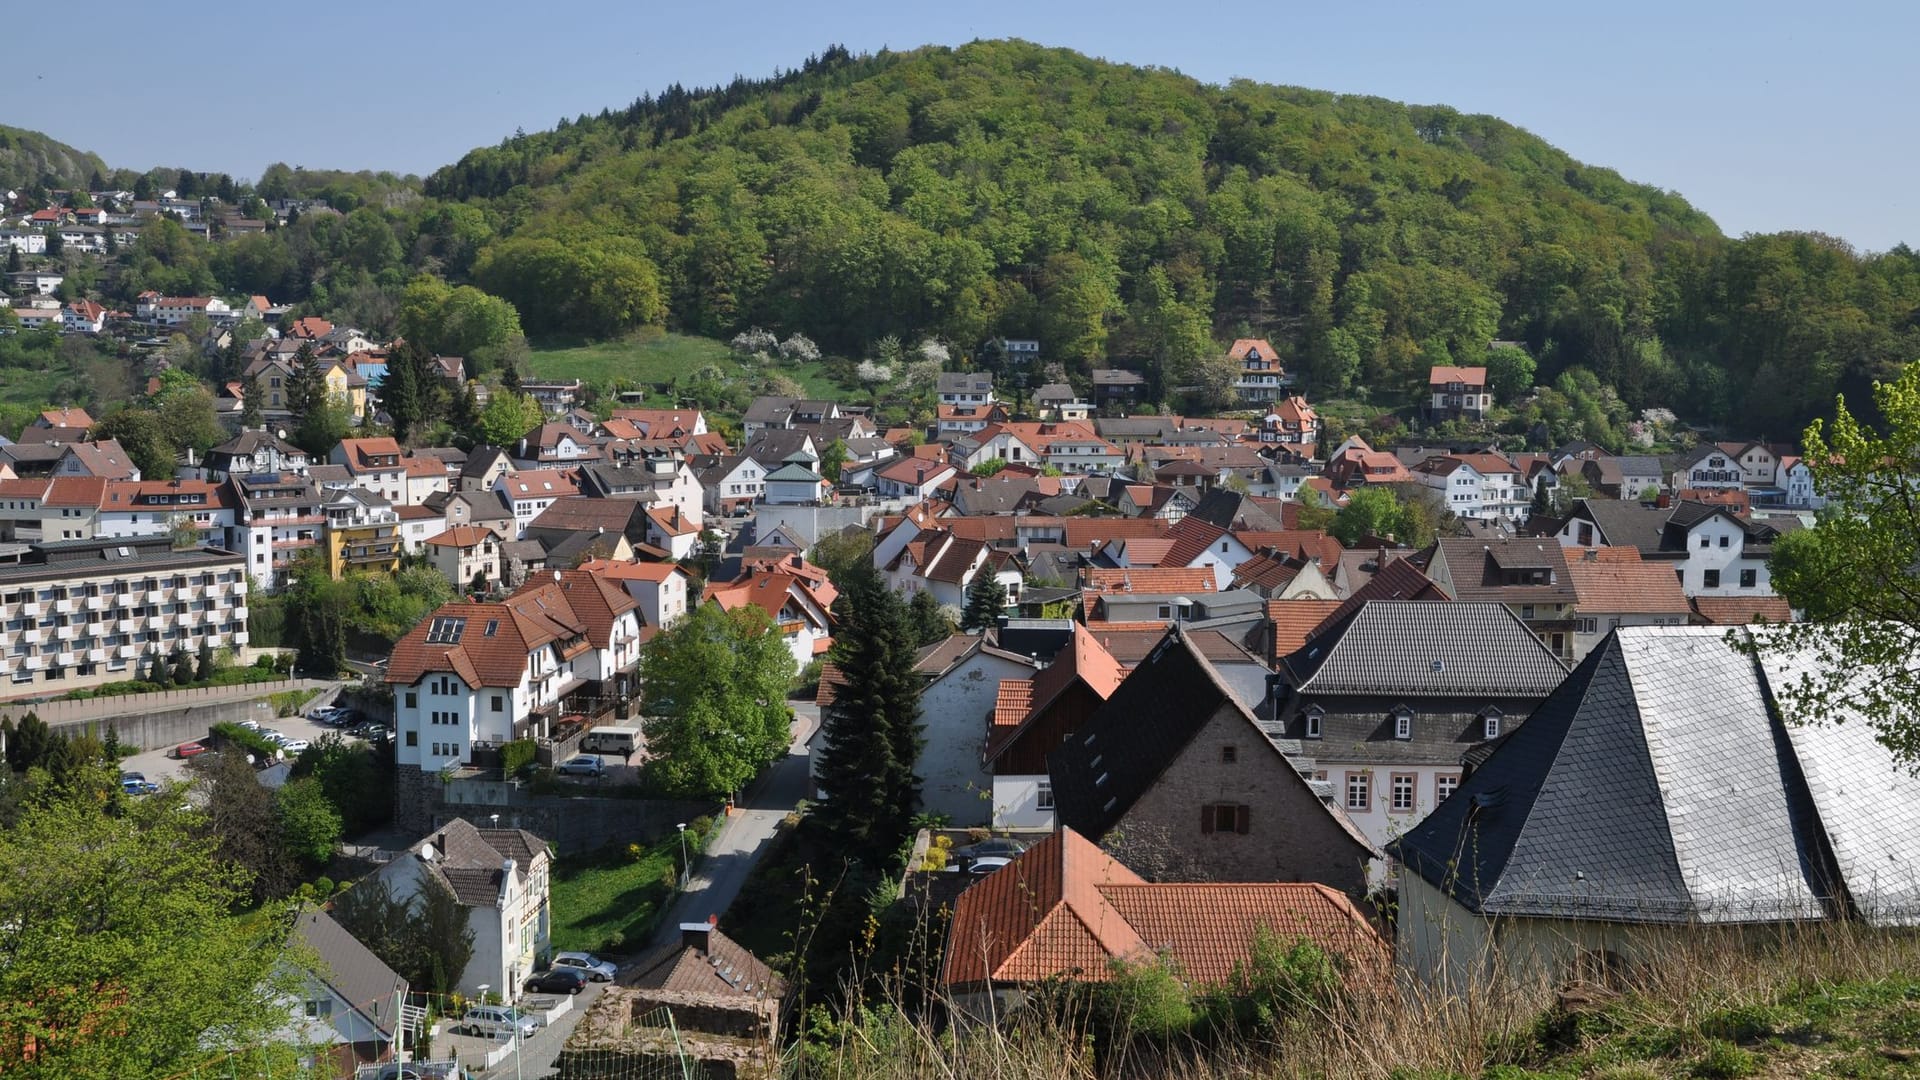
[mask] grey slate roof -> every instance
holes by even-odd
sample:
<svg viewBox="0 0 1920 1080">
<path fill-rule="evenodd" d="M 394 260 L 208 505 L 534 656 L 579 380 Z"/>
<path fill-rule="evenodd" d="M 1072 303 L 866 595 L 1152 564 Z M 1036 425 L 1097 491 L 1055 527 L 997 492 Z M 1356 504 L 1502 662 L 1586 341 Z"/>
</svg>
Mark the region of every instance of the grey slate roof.
<svg viewBox="0 0 1920 1080">
<path fill-rule="evenodd" d="M 1609 546 L 1634 547 L 1644 555 L 1660 551 L 1662 533 L 1670 513 L 1668 508 L 1648 507 L 1634 501 L 1580 499 L 1573 512 L 1573 517 L 1592 521 L 1604 542 Z"/>
<path fill-rule="evenodd" d="M 1649 923 L 1762 922 L 1821 918 L 1836 913 L 1844 899 L 1826 837 L 1840 832 L 1850 853 L 1897 872 L 1899 889 L 1886 890 L 1881 880 L 1860 880 L 1870 918 L 1887 919 L 1895 906 L 1911 921 L 1913 842 L 1895 843 L 1893 860 L 1881 845 L 1889 832 L 1911 837 L 1918 782 L 1896 769 L 1838 776 L 1869 757 L 1857 732 L 1832 750 L 1802 751 L 1830 732 L 1788 728 L 1771 707 L 1760 665 L 1728 644 L 1723 630 L 1691 627 L 1637 627 L 1615 631 L 1520 729 L 1501 742 L 1452 797 L 1390 848 L 1409 868 L 1468 908 L 1482 913 Z M 1823 778 L 1812 789 L 1799 778 L 1803 766 Z M 1876 813 L 1874 802 L 1900 808 Z"/>
<path fill-rule="evenodd" d="M 408 983 L 322 910 L 310 908 L 299 914 L 293 931 L 318 962 L 314 975 L 360 1012 L 369 1022 L 390 1039 L 396 1030 L 399 1007 L 409 989 Z"/>
<path fill-rule="evenodd" d="M 1282 670 L 1301 694 L 1346 693 L 1414 696 L 1545 695 L 1566 678 L 1566 668 L 1506 606 L 1490 602 L 1382 601 L 1365 601 L 1343 618 L 1322 628 L 1302 648 L 1282 660 Z"/>
</svg>

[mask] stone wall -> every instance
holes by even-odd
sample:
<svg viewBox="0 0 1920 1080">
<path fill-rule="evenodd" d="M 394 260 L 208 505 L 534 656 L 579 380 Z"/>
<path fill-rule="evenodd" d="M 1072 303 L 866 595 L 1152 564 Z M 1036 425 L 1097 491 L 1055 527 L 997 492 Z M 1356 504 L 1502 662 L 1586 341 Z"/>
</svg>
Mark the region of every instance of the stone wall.
<svg viewBox="0 0 1920 1080">
<path fill-rule="evenodd" d="M 205 738 L 214 725 L 253 718 L 264 723 L 272 719 L 272 709 L 264 702 L 241 700 L 149 710 L 96 719 L 48 721 L 53 732 L 71 737 L 87 732 L 102 738 L 110 725 L 121 745 L 153 750 Z M 36 711 L 46 720 L 45 705 L 26 707 L 13 714 L 16 719 L 27 711 Z M 0 714 L 9 713 L 8 709 L 0 708 Z"/>
<path fill-rule="evenodd" d="M 395 824 L 414 835 L 424 835 L 453 818 L 462 818 L 478 827 L 493 828 L 493 816 L 498 814 L 500 827 L 523 828 L 549 841 L 560 855 L 583 854 L 608 845 L 651 844 L 675 833 L 677 825 L 703 815 L 718 815 L 724 808 L 719 801 L 578 797 L 533 794 L 523 783 L 497 779 L 460 779 L 444 782 L 438 774 L 427 774 L 415 767 L 401 766 L 397 769 Z"/>
</svg>

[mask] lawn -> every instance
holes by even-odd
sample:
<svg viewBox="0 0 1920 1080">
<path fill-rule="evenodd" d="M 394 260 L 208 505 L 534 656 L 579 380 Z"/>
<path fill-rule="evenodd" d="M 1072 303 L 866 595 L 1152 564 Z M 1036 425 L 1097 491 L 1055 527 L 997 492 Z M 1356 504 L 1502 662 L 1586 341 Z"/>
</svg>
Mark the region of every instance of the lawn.
<svg viewBox="0 0 1920 1080">
<path fill-rule="evenodd" d="M 535 376 L 542 379 L 575 378 L 605 386 L 622 379 L 649 390 L 649 404 L 669 404 L 659 392 L 672 379 L 685 376 L 710 363 L 729 373 L 744 376 L 754 375 L 721 341 L 652 329 L 640 331 L 618 341 L 585 343 L 550 340 L 533 345 L 529 364 Z M 808 394 L 837 399 L 845 392 L 826 375 L 821 363 L 780 366 L 775 370 L 796 380 Z"/>
<path fill-rule="evenodd" d="M 672 842 L 641 850 L 637 859 L 626 849 L 613 849 L 592 855 L 560 858 L 551 876 L 552 942 L 555 951 L 604 951 L 618 953 L 641 948 L 660 908 L 670 899 L 679 841 L 677 835 Z"/>
</svg>

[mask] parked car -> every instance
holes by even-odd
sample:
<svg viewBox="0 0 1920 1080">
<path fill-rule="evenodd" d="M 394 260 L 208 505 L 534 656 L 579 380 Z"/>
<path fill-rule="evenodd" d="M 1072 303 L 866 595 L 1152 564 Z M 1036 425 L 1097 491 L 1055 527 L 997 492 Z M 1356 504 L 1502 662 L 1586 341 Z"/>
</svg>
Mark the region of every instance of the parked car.
<svg viewBox="0 0 1920 1080">
<path fill-rule="evenodd" d="M 119 774 L 120 781 L 124 784 L 128 781 L 138 781 L 145 782 L 147 778 L 141 772 L 133 771 L 121 771 Z"/>
<path fill-rule="evenodd" d="M 245 719 L 237 722 L 236 726 L 255 732 L 259 732 L 262 728 L 261 722 L 251 719 Z"/>
<path fill-rule="evenodd" d="M 610 981 L 616 977 L 617 969 L 615 965 L 586 952 L 563 952 L 555 955 L 552 960 L 552 967 L 581 970 L 593 981 Z"/>
<path fill-rule="evenodd" d="M 310 741 L 303 739 L 293 738 L 283 741 L 280 745 L 281 750 L 290 755 L 296 755 L 310 747 Z"/>
<path fill-rule="evenodd" d="M 556 767 L 556 773 L 561 775 L 582 776 L 598 778 L 604 775 L 605 767 L 601 757 L 589 754 L 581 754 L 567 760 Z"/>
<path fill-rule="evenodd" d="M 122 779 L 121 786 L 123 793 L 132 796 L 141 796 L 153 794 L 159 790 L 158 785 L 143 778 L 137 779 Z"/>
<path fill-rule="evenodd" d="M 975 875 L 984 875 L 992 873 L 1009 865 L 1012 859 L 999 856 L 986 856 L 972 861 L 966 868 L 966 872 Z"/>
<path fill-rule="evenodd" d="M 178 759 L 188 759 L 206 753 L 208 748 L 199 742 L 188 742 L 177 745 L 172 755 Z"/>
<path fill-rule="evenodd" d="M 1010 858 L 1021 854 L 1027 847 L 1026 843 L 1012 838 L 996 837 L 979 841 L 953 850 L 951 854 L 954 859 L 964 861 L 992 856 Z"/>
<path fill-rule="evenodd" d="M 290 737 L 275 729 L 261 728 L 258 733 L 262 738 L 271 743 L 278 745 L 290 740 Z"/>
<path fill-rule="evenodd" d="M 512 1038 L 517 1030 L 521 1038 L 531 1037 L 538 1029 L 538 1024 L 532 1018 L 521 1015 L 512 1006 L 479 1005 L 468 1008 L 457 1026 L 468 1034 L 483 1037 L 503 1039 Z"/>
<path fill-rule="evenodd" d="M 575 968 L 556 966 L 530 979 L 526 985 L 528 990 L 539 993 L 576 995 L 585 989 L 590 980 L 585 972 Z"/>
</svg>

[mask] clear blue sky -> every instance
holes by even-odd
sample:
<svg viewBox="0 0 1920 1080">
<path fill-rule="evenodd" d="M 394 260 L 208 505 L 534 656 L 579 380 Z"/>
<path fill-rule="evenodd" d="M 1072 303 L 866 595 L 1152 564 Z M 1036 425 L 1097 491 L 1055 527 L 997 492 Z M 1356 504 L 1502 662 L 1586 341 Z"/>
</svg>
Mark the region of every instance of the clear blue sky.
<svg viewBox="0 0 1920 1080">
<path fill-rule="evenodd" d="M 1681 193 L 1732 233 L 1794 229 L 1829 231 L 1871 251 L 1920 240 L 1920 140 L 1913 138 L 1913 110 L 1920 101 L 1920 5 L 1909 3 L 1710 3 L 1682 0 L 1580 6 L 1551 3 L 1353 3 L 988 0 L 935 6 L 904 2 L 535 2 L 392 0 L 199 9 L 106 0 L 0 66 L 0 121 L 39 130 L 129 168 L 165 164 L 256 177 L 268 162 L 423 173 L 514 131 L 547 129 L 558 117 L 620 106 L 671 83 L 706 85 L 795 65 L 831 42 L 861 51 L 1014 36 L 1128 63 L 1173 67 L 1210 83 L 1241 77 L 1489 112 L 1529 129 L 1581 159 Z"/>
</svg>

